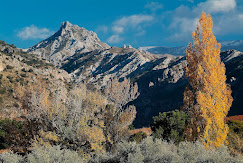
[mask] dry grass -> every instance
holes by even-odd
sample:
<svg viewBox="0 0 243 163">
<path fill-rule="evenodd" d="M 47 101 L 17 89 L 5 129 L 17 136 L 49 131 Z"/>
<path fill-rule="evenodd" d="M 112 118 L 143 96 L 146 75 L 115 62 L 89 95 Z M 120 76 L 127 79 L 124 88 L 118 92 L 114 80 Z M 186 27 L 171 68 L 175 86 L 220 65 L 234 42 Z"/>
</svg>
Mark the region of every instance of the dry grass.
<svg viewBox="0 0 243 163">
<path fill-rule="evenodd" d="M 239 121 L 243 121 L 243 115 L 238 115 L 234 116 L 226 117 L 226 121 L 230 120 Z"/>
<path fill-rule="evenodd" d="M 8 149 L 2 149 L 4 150 L 0 150 L 0 154 L 11 151 Z"/>
<path fill-rule="evenodd" d="M 146 128 L 142 128 L 133 130 L 130 130 L 130 134 L 133 135 L 139 132 L 143 132 L 148 136 L 152 134 L 152 131 L 150 127 Z"/>
</svg>

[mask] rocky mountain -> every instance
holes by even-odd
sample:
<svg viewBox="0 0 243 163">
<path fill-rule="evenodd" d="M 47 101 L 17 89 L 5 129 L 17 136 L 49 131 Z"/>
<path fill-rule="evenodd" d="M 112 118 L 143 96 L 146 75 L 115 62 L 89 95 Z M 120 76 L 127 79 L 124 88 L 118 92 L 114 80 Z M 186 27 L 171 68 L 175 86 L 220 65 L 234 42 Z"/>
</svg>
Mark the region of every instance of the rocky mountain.
<svg viewBox="0 0 243 163">
<path fill-rule="evenodd" d="M 107 49 L 110 48 L 107 44 L 101 42 L 97 36 L 96 33 L 93 32 L 77 26 L 78 25 L 73 25 L 67 21 L 62 23 L 59 30 L 53 35 L 47 39 L 42 41 L 28 49 L 27 52 L 31 53 L 33 52 L 41 57 L 50 61 L 54 64 L 56 65 L 60 65 L 63 61 L 64 60 L 71 56 L 72 56 L 76 53 L 83 53 L 92 51 L 97 50 Z"/>
<path fill-rule="evenodd" d="M 155 55 L 135 49 L 130 46 L 123 46 L 122 48 L 114 47 L 110 47 L 106 44 L 101 42 L 95 33 L 67 22 L 63 22 L 59 30 L 54 35 L 32 47 L 31 47 L 26 51 L 31 53 L 36 54 L 44 59 L 48 60 L 52 63 L 62 68 L 71 74 L 71 75 L 76 82 L 81 82 L 85 81 L 89 83 L 95 83 L 93 84 L 101 83 L 98 85 L 104 85 L 111 78 L 116 77 L 121 78 L 135 76 L 140 73 L 147 71 L 156 65 L 160 64 L 157 60 L 164 57 L 159 55 Z M 167 58 L 176 58 L 171 56 Z"/>
<path fill-rule="evenodd" d="M 184 56 L 167 55 L 155 55 L 141 49 L 135 49 L 130 46 L 116 47 L 110 47 L 100 41 L 95 33 L 87 31 L 87 30 L 67 22 L 62 24 L 58 32 L 49 38 L 28 49 L 29 52 L 36 54 L 65 70 L 71 75 L 73 81 L 77 83 L 81 82 L 85 82 L 93 87 L 100 88 L 106 85 L 110 79 L 116 77 L 122 80 L 126 77 L 137 83 L 139 88 L 140 96 L 131 103 L 135 105 L 137 109 L 137 116 L 134 125 L 137 127 L 148 126 L 152 121 L 152 117 L 157 115 L 160 112 L 179 109 L 182 104 L 183 92 L 188 82 L 184 79 L 184 71 L 183 69 L 187 64 Z M 242 53 L 234 50 L 230 50 L 222 53 L 222 60 L 225 62 L 227 70 L 228 82 L 232 84 L 233 94 L 235 100 L 232 108 L 229 115 L 243 114 L 242 110 L 239 109 L 241 104 L 242 98 Z"/>
<path fill-rule="evenodd" d="M 153 54 L 169 54 L 177 56 L 182 56 L 186 55 L 185 49 L 186 51 L 187 46 L 172 47 L 158 46 L 148 46 L 146 47 L 139 47 L 138 49 L 145 51 L 147 51 Z M 235 41 L 219 41 L 220 44 L 221 42 L 221 51 L 225 51 L 229 50 L 234 49 L 234 50 L 243 51 L 243 40 L 237 40 Z"/>
</svg>

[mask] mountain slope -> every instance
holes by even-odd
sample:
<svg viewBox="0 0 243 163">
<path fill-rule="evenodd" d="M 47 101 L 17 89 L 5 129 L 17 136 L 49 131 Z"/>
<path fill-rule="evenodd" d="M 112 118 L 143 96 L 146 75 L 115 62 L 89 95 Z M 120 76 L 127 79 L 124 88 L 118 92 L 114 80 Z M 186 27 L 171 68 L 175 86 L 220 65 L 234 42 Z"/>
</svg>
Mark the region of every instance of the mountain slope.
<svg viewBox="0 0 243 163">
<path fill-rule="evenodd" d="M 40 59 L 33 55 L 22 51 L 22 50 L 18 49 L 14 46 L 6 44 L 5 42 L 1 41 L 0 44 L 0 118 L 6 117 L 11 118 L 19 117 L 22 113 L 20 111 L 19 107 L 22 103 L 16 97 L 17 91 L 21 86 L 30 89 L 28 86 L 39 82 L 47 86 L 50 92 L 60 92 L 61 95 L 64 96 L 63 92 L 67 91 L 66 86 L 71 83 L 71 79 L 69 75 L 66 71 L 59 69 L 55 67 L 47 61 Z"/>
</svg>

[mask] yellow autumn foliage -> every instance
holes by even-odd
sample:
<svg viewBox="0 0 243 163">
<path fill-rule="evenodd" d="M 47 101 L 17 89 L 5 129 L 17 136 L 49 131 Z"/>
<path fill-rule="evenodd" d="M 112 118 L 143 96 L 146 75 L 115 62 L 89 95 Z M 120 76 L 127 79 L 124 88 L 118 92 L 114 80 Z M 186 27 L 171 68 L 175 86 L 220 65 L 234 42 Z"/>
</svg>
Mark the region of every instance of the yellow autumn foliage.
<svg viewBox="0 0 243 163">
<path fill-rule="evenodd" d="M 192 34 L 193 40 L 193 44 L 189 42 L 188 48 L 186 51 L 186 57 L 188 64 L 185 71 L 185 76 L 189 81 L 189 86 L 185 89 L 184 96 L 184 104 L 182 108 L 183 110 L 187 111 L 191 119 L 191 120 L 185 132 L 188 140 L 193 141 L 197 139 L 204 143 L 205 147 L 219 147 L 224 144 L 228 133 L 228 128 L 224 121 L 225 118 L 232 104 L 233 99 L 231 95 L 231 91 L 230 86 L 226 84 L 225 65 L 221 61 L 220 55 L 220 51 L 221 45 L 217 42 L 215 37 L 212 32 L 213 22 L 211 16 L 203 12 L 200 18 L 199 23 L 196 30 Z"/>
</svg>

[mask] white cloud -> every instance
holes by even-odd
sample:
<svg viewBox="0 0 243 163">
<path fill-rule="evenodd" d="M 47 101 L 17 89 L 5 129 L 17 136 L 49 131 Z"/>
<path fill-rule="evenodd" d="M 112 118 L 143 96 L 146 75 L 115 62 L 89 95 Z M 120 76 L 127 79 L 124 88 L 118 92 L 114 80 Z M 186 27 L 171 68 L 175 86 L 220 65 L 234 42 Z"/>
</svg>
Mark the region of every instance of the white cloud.
<svg viewBox="0 0 243 163">
<path fill-rule="evenodd" d="M 179 0 L 182 1 L 186 1 L 192 3 L 194 3 L 194 0 Z"/>
<path fill-rule="evenodd" d="M 213 30 L 214 34 L 219 35 L 223 35 L 233 33 L 243 33 L 242 26 L 243 26 L 243 22 L 241 17 L 242 13 L 242 11 L 238 9 L 235 0 L 207 0 L 207 1 L 199 3 L 191 8 L 188 7 L 183 5 L 179 6 L 176 10 L 173 11 L 171 24 L 170 24 L 168 29 L 170 30 L 172 34 L 169 39 L 170 40 L 179 41 L 183 42 L 191 40 L 191 34 L 193 30 L 196 30 L 196 24 L 199 18 L 202 11 L 204 11 L 208 14 L 212 14 L 212 17 L 214 25 Z"/>
<path fill-rule="evenodd" d="M 152 2 L 147 4 L 146 3 L 145 8 L 147 8 L 154 12 L 164 7 L 163 6 L 163 5 L 157 2 Z"/>
<path fill-rule="evenodd" d="M 235 9 L 236 5 L 236 4 L 235 0 L 206 0 L 208 1 L 199 3 L 195 9 L 195 10 L 204 11 L 211 13 L 224 12 L 228 12 L 234 9 Z"/>
<path fill-rule="evenodd" d="M 114 24 L 112 28 L 115 33 L 120 33 L 125 32 L 123 31 L 127 28 L 135 28 L 139 25 L 141 24 L 150 22 L 154 20 L 154 17 L 150 15 L 145 15 L 139 14 L 141 15 L 133 15 L 126 17 L 122 17 L 122 18 L 118 20 L 113 23 Z"/>
<path fill-rule="evenodd" d="M 238 17 L 242 22 L 243 20 L 243 14 L 239 14 Z"/>
<path fill-rule="evenodd" d="M 109 28 L 105 25 L 101 25 L 97 27 L 95 31 L 98 32 L 107 33 L 108 29 Z"/>
<path fill-rule="evenodd" d="M 216 17 L 214 23 L 214 33 L 217 35 L 236 34 L 243 34 L 243 29 L 242 31 L 243 23 L 243 14 L 239 13 L 236 12 L 236 13 L 227 14 L 219 17 Z"/>
<path fill-rule="evenodd" d="M 137 31 L 135 35 L 138 36 L 142 36 L 146 34 L 146 30 L 144 30 L 140 25 L 138 28 L 137 26 Z"/>
<path fill-rule="evenodd" d="M 50 29 L 44 28 L 39 28 L 34 25 L 31 25 L 31 26 L 23 28 L 23 29 L 18 32 L 17 36 L 22 39 L 24 40 L 31 39 L 45 39 L 54 33 L 55 32 L 48 30 Z"/>
<path fill-rule="evenodd" d="M 107 42 L 110 43 L 119 43 L 124 40 L 118 35 L 113 35 L 107 39 Z"/>
<path fill-rule="evenodd" d="M 190 40 L 192 31 L 196 29 L 196 25 L 198 20 L 198 18 L 178 18 L 176 17 L 170 25 L 169 28 L 175 31 L 176 31 L 170 38 L 170 40 L 177 41 L 181 41 Z"/>
<path fill-rule="evenodd" d="M 112 31 L 116 33 L 123 33 L 124 29 L 124 27 L 122 26 L 116 25 L 112 27 Z"/>
<path fill-rule="evenodd" d="M 154 20 L 154 17 L 151 15 L 138 14 L 136 15 L 127 16 L 122 17 L 122 18 L 117 20 L 112 23 L 112 27 L 111 27 L 113 34 L 112 36 L 107 39 L 107 42 L 110 43 L 118 43 L 122 41 L 123 41 L 123 38 L 120 36 L 123 34 L 127 31 L 133 31 L 135 35 L 140 36 L 144 35 L 146 32 L 143 28 Z"/>
</svg>

